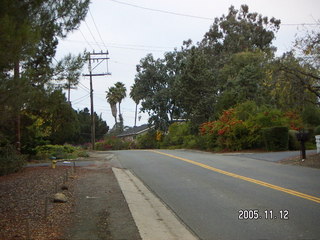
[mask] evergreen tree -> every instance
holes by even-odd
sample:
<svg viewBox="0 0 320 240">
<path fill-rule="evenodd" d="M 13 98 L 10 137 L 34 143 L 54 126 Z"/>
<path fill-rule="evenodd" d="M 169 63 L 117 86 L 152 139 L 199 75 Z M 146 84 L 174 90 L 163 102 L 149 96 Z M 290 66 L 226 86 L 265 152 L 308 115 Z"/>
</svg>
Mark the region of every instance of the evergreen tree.
<svg viewBox="0 0 320 240">
<path fill-rule="evenodd" d="M 47 0 L 39 0 L 35 1 L 25 0 L 3 0 L 0 4 L 0 86 L 0 122 L 10 121 L 15 124 L 4 134 L 16 135 L 15 141 L 9 140 L 16 143 L 19 150 L 21 143 L 21 129 L 23 125 L 21 122 L 22 109 L 25 112 L 29 110 L 28 107 L 33 108 L 38 104 L 34 103 L 35 99 L 45 99 L 47 94 L 54 90 L 48 86 L 52 78 L 53 80 L 54 70 L 52 67 L 52 60 L 55 54 L 59 38 L 65 38 L 69 32 L 78 28 L 81 21 L 85 18 L 89 4 L 89 0 L 67 0 L 63 1 Z"/>
</svg>

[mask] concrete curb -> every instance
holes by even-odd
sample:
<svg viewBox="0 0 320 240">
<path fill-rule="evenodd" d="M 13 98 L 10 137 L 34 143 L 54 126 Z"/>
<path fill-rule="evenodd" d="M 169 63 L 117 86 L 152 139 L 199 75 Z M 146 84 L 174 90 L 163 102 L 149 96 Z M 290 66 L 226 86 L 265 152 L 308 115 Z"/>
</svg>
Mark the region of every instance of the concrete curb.
<svg viewBox="0 0 320 240">
<path fill-rule="evenodd" d="M 154 194 L 149 191 L 143 183 L 128 170 L 112 168 L 127 202 L 132 215 L 140 233 L 142 240 L 176 240 L 180 239 L 189 240 L 195 240 L 197 239 L 176 217 Z"/>
</svg>

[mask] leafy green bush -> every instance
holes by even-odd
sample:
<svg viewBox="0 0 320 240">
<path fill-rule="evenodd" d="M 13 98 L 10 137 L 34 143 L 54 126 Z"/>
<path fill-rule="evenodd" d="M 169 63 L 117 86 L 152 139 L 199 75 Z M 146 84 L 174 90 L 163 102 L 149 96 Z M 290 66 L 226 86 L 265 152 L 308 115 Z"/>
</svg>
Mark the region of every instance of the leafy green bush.
<svg viewBox="0 0 320 240">
<path fill-rule="evenodd" d="M 205 150 L 213 150 L 218 149 L 217 140 L 217 135 L 213 134 L 209 134 L 207 135 L 200 135 L 199 138 L 199 145 L 200 149 Z"/>
<path fill-rule="evenodd" d="M 89 157 L 89 156 L 88 152 L 83 149 L 79 148 L 80 149 L 77 149 L 75 153 L 76 157 L 80 157 L 85 158 Z"/>
<path fill-rule="evenodd" d="M 174 123 L 169 126 L 168 133 L 164 138 L 163 141 L 163 145 L 169 147 L 174 147 L 176 148 L 183 147 L 184 142 L 186 137 L 191 135 L 190 129 L 191 127 L 189 123 Z"/>
<path fill-rule="evenodd" d="M 299 150 L 300 148 L 300 143 L 297 138 L 296 135 L 299 132 L 295 130 L 289 130 L 288 135 L 289 133 L 289 150 Z"/>
<path fill-rule="evenodd" d="M 312 127 L 317 126 L 320 124 L 320 109 L 318 106 L 312 105 L 307 105 L 303 111 L 302 114 L 303 122 L 307 124 L 307 125 Z M 320 135 L 320 132 L 319 133 Z"/>
<path fill-rule="evenodd" d="M 62 159 L 71 158 L 75 157 L 71 154 L 73 153 L 77 150 L 76 149 L 74 146 L 70 145 L 43 145 L 41 146 L 37 146 L 35 149 L 36 153 L 36 157 L 40 159 L 49 159 L 50 157 L 54 157 L 58 159 Z"/>
<path fill-rule="evenodd" d="M 183 145 L 181 145 L 185 148 L 192 149 L 197 149 L 201 147 L 200 145 L 199 147 L 199 136 L 191 135 L 186 135 L 188 136 L 184 136 L 183 141 Z"/>
<path fill-rule="evenodd" d="M 121 150 L 128 149 L 130 144 L 130 143 L 123 140 L 114 136 L 107 136 L 105 139 L 95 143 L 95 149 L 99 151 L 117 150 Z"/>
<path fill-rule="evenodd" d="M 42 160 L 46 160 L 51 158 L 54 157 L 58 159 L 70 159 L 80 157 L 89 157 L 88 153 L 83 149 L 80 147 L 76 147 L 71 145 L 65 144 L 67 145 L 49 145 L 51 144 L 47 145 L 37 146 L 35 149 L 36 155 L 36 159 Z"/>
<path fill-rule="evenodd" d="M 4 147 L 0 147 L 0 176 L 5 175 L 19 171 L 25 164 L 25 159 L 23 156 L 16 152 L 16 151 L 13 146 L 8 145 Z"/>
<path fill-rule="evenodd" d="M 130 142 L 127 142 L 119 138 L 111 137 L 112 138 L 108 138 L 105 140 L 108 145 L 109 143 L 112 147 L 112 150 L 123 150 L 128 149 L 129 143 Z"/>
<path fill-rule="evenodd" d="M 311 142 L 309 141 L 305 143 L 306 150 L 312 150 L 316 149 L 316 143 L 315 142 Z"/>
<path fill-rule="evenodd" d="M 255 102 L 247 101 L 227 110 L 223 111 L 218 120 L 204 123 L 199 127 L 200 135 L 207 139 L 207 150 L 240 150 L 245 149 L 260 148 L 264 146 L 265 138 L 264 140 L 262 128 L 281 126 L 296 130 L 301 129 L 303 125 L 301 116 L 295 112 L 289 111 L 284 113 L 278 109 L 271 108 L 267 106 L 258 106 Z"/>
<path fill-rule="evenodd" d="M 210 146 L 209 150 L 237 150 L 248 148 L 251 146 L 250 140 L 249 129 L 246 125 L 244 121 L 238 119 L 235 113 L 235 109 L 230 109 L 225 111 L 224 111 L 217 121 L 205 123 L 201 125 L 200 130 L 201 135 L 212 135 L 211 141 L 215 141 L 215 144 L 211 143 L 211 146 L 214 146 L 214 149 Z"/>
<path fill-rule="evenodd" d="M 141 149 L 150 149 L 159 148 L 160 143 L 156 140 L 156 131 L 154 130 L 152 130 L 142 135 L 138 136 L 136 140 L 137 140 L 137 147 Z"/>
<path fill-rule="evenodd" d="M 98 141 L 100 142 L 96 142 L 95 145 L 95 150 L 101 151 L 105 151 L 112 150 L 112 146 L 104 141 Z"/>
<path fill-rule="evenodd" d="M 288 129 L 287 127 L 283 127 L 279 126 L 281 127 L 276 127 L 266 128 L 262 129 L 263 137 L 265 145 L 265 148 L 269 151 L 281 151 L 288 150 L 288 146 L 289 138 Z"/>
<path fill-rule="evenodd" d="M 320 125 L 318 126 L 314 129 L 314 134 L 316 135 L 320 135 Z"/>
</svg>

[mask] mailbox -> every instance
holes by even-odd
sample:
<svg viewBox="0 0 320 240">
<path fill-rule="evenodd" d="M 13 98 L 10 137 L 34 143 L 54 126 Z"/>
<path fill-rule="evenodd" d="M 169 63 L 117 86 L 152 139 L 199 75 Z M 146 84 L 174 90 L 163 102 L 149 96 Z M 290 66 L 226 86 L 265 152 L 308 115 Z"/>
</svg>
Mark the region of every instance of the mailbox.
<svg viewBox="0 0 320 240">
<path fill-rule="evenodd" d="M 301 131 L 303 132 L 298 131 L 300 132 L 296 133 L 296 138 L 297 136 L 298 141 L 302 142 L 306 142 L 307 141 L 309 137 L 309 133 L 307 132 Z"/>
</svg>

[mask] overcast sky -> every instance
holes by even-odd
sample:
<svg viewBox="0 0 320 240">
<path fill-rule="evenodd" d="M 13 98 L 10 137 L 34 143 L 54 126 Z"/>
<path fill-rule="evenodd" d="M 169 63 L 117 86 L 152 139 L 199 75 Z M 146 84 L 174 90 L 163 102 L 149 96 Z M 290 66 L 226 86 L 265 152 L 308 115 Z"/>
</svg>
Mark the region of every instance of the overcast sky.
<svg viewBox="0 0 320 240">
<path fill-rule="evenodd" d="M 136 73 L 136 66 L 142 58 L 151 53 L 157 58 L 161 58 L 165 52 L 180 48 L 184 40 L 190 39 L 195 43 L 201 40 L 203 36 L 209 29 L 215 17 L 219 17 L 228 12 L 228 8 L 233 5 L 238 9 L 243 4 L 248 4 L 250 12 L 258 12 L 264 16 L 273 17 L 281 20 L 282 24 L 274 42 L 278 50 L 277 55 L 290 50 L 297 33 L 300 37 L 306 30 L 319 29 L 319 26 L 302 25 L 306 23 L 316 23 L 320 18 L 320 0 L 314 0 L 219 0 L 118 0 L 91 0 L 90 9 L 86 18 L 78 30 L 72 33 L 65 39 L 60 41 L 56 59 L 60 59 L 69 53 L 78 54 L 86 49 L 90 52 L 94 51 L 99 52 L 108 50 L 110 59 L 108 65 L 111 76 L 93 77 L 94 101 L 95 111 L 100 114 L 111 128 L 114 124 L 114 120 L 112 116 L 110 107 L 105 98 L 105 91 L 119 80 L 126 85 L 128 96 Z M 89 77 L 81 77 L 80 84 L 77 89 L 71 91 L 71 99 L 73 108 L 77 109 L 90 108 L 89 85 Z M 135 103 L 128 97 L 121 103 L 125 126 L 134 126 Z M 106 72 L 107 64 L 103 63 L 95 69 L 94 73 Z M 148 115 L 140 113 L 141 119 L 136 125 L 147 123 Z M 82 73 L 87 74 L 88 70 L 86 65 Z M 165 12 L 178 13 L 171 14 Z M 198 18 L 190 16 L 198 16 Z"/>
</svg>

